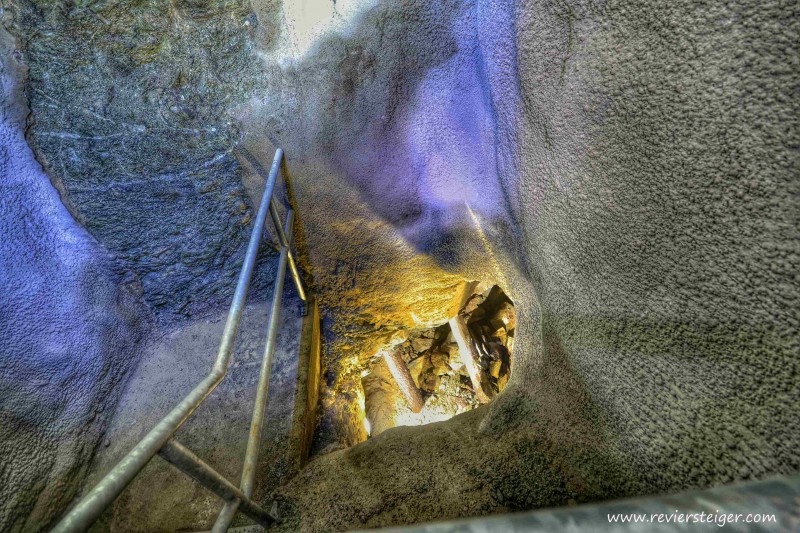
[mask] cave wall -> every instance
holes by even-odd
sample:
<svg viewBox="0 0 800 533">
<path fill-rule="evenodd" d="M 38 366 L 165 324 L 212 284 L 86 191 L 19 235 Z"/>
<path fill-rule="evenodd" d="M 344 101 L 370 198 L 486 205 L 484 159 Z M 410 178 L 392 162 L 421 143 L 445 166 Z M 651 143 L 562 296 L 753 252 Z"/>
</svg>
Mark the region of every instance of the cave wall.
<svg viewBox="0 0 800 533">
<path fill-rule="evenodd" d="M 251 53 L 255 17 L 245 0 L 85 2 L 38 0 L 10 1 L 3 20 L 18 39 L 30 75 L 27 93 L 33 117 L 27 136 L 38 160 L 42 162 L 73 215 L 101 244 L 126 261 L 142 280 L 145 301 L 153 308 L 161 325 L 210 311 L 229 302 L 245 252 L 254 206 L 242 180 L 264 181 L 241 166 L 234 151 L 241 134 L 226 109 L 247 96 L 256 84 L 257 62 Z M 264 246 L 253 284 L 258 295 L 265 294 L 275 275 L 265 259 L 272 251 Z"/>
<path fill-rule="evenodd" d="M 797 472 L 799 465 L 797 283 L 797 18 L 783 3 L 671 3 L 479 1 L 466 3 L 405 1 L 362 4 L 345 29 L 334 27 L 301 54 L 289 55 L 269 42 L 262 45 L 271 90 L 244 108 L 244 130 L 283 146 L 289 155 L 311 262 L 323 301 L 345 322 L 329 339 L 328 382 L 342 401 L 353 403 L 348 372 L 374 348 L 358 336 L 374 325 L 403 328 L 403 316 L 421 306 L 413 290 L 447 286 L 448 276 L 501 283 L 521 313 L 511 383 L 495 404 L 475 415 L 439 425 L 389 431 L 366 443 L 322 458 L 279 494 L 298 521 L 286 527 L 352 527 L 553 505 L 632 494 L 654 494 Z M 348 422 L 333 398 L 328 405 L 327 433 Z M 398 251 L 406 248 L 434 263 L 428 270 L 411 266 Z M 539 486 L 503 483 L 539 474 Z M 337 225 L 324 205 L 336 205 Z"/>
<path fill-rule="evenodd" d="M 2 4 L 4 95 L 2 269 L 2 424 L 2 511 L 0 529 L 38 530 L 50 524 L 75 496 L 129 374 L 138 361 L 152 321 L 163 331 L 228 304 L 245 252 L 253 212 L 252 197 L 264 183 L 254 168 L 243 169 L 233 150 L 241 135 L 226 109 L 253 88 L 252 26 L 255 16 L 244 1 L 184 2 L 92 2 L 16 0 Z M 256 300 L 266 294 L 274 278 L 271 247 L 262 246 L 250 293 Z"/>
<path fill-rule="evenodd" d="M 24 139 L 28 111 L 22 90 L 26 71 L 14 39 L 0 27 L 0 81 L 3 87 L 0 108 L 0 431 L 0 531 L 43 531 L 75 496 L 92 455 L 101 438 L 126 377 L 138 360 L 138 348 L 152 321 L 152 315 L 141 299 L 141 285 L 134 275 L 83 229 L 69 214 Z"/>
<path fill-rule="evenodd" d="M 352 421 L 363 362 L 405 329 L 444 322 L 454 294 L 465 279 L 498 283 L 515 302 L 518 323 L 511 383 L 492 405 L 443 423 L 419 428 L 394 428 L 361 445 L 322 456 L 279 493 L 287 528 L 346 528 L 516 510 L 686 489 L 798 471 L 800 461 L 797 301 L 797 16 L 782 2 L 699 3 L 484 0 L 471 1 L 271 0 L 196 2 L 57 3 L 19 0 L 9 10 L 31 71 L 32 145 L 72 213 L 103 246 L 125 258 L 143 281 L 143 297 L 167 323 L 222 297 L 242 247 L 253 186 L 230 148 L 238 140 L 268 168 L 274 146 L 283 146 L 300 217 L 296 236 L 325 316 L 323 432 L 331 445 L 351 445 L 367 437 Z"/>
<path fill-rule="evenodd" d="M 648 492 L 673 491 L 795 472 L 799 469 L 798 440 L 800 436 L 798 360 L 798 124 L 796 87 L 798 80 L 798 19 L 792 9 L 780 2 L 703 3 L 654 1 L 635 8 L 624 3 L 522 3 L 517 3 L 517 62 L 524 121 L 515 127 L 501 123 L 503 130 L 518 138 L 517 175 L 518 214 L 533 283 L 540 300 L 544 364 L 565 359 L 611 427 L 627 460 L 639 471 Z"/>
</svg>

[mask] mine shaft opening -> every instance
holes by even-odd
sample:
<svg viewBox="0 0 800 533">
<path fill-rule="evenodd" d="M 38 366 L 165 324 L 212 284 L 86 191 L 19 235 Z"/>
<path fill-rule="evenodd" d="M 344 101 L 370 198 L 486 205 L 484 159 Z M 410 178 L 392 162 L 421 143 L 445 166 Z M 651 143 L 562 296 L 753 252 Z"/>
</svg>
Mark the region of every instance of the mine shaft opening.
<svg viewBox="0 0 800 533">
<path fill-rule="evenodd" d="M 516 319 L 513 303 L 498 285 L 474 284 L 457 313 L 447 322 L 435 326 L 410 330 L 404 341 L 380 351 L 371 359 L 362 374 L 361 383 L 364 393 L 364 425 L 368 435 L 375 436 L 388 429 L 398 426 L 422 425 L 445 420 L 490 402 L 504 389 L 510 378 Z"/>
</svg>

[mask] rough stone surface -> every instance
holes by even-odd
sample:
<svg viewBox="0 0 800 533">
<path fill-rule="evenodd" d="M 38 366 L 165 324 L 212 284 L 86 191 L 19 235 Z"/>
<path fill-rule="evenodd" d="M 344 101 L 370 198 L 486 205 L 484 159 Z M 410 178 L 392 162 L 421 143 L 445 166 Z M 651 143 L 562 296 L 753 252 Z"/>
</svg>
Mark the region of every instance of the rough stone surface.
<svg viewBox="0 0 800 533">
<path fill-rule="evenodd" d="M 163 323 L 217 307 L 229 300 L 244 253 L 253 212 L 242 182 L 244 173 L 233 152 L 240 133 L 225 109 L 246 96 L 253 85 L 254 60 L 250 52 L 254 17 L 243 0 L 187 1 L 146 1 L 54 2 L 50 0 L 14 0 L 4 18 L 22 43 L 21 49 L 31 76 L 27 93 L 34 119 L 27 133 L 32 146 L 75 216 L 101 244 L 127 261 L 142 280 L 145 299 Z M 274 276 L 268 271 L 257 271 L 255 283 L 258 291 L 267 288 Z M 270 249 L 263 248 L 262 265 Z"/>
<path fill-rule="evenodd" d="M 0 27 L 0 247 L 0 438 L 0 531 L 43 531 L 74 497 L 120 393 L 125 377 L 138 359 L 137 347 L 153 318 L 140 298 L 141 289 L 133 275 L 72 219 L 26 143 L 23 134 L 28 111 L 20 94 L 24 73 L 11 36 Z"/>
<path fill-rule="evenodd" d="M 499 516 L 474 518 L 382 529 L 382 533 L 484 533 L 488 531 L 505 531 L 533 533 L 550 533 L 554 531 L 589 531 L 596 533 L 672 533 L 696 531 L 700 528 L 710 530 L 723 528 L 727 532 L 744 533 L 792 533 L 797 532 L 800 514 L 796 501 L 800 494 L 800 475 L 719 487 L 680 494 L 610 501 L 599 504 L 508 514 Z M 640 523 L 609 520 L 609 516 L 630 516 L 632 513 L 649 517 L 656 515 L 656 521 Z M 695 513 L 674 514 L 676 509 L 690 509 L 700 511 Z M 757 508 L 761 513 L 752 513 Z"/>
<path fill-rule="evenodd" d="M 448 323 L 438 327 L 410 331 L 408 340 L 393 347 L 407 367 L 414 386 L 421 392 L 422 408 L 415 412 L 391 371 L 385 356 L 378 356 L 370 363 L 362 374 L 365 426 L 369 428 L 369 436 L 375 436 L 392 427 L 401 426 L 416 426 L 443 421 L 480 405 L 470 375 L 465 366 L 458 344 L 443 345 L 452 335 Z M 485 390 L 492 398 L 504 388 L 509 378 L 510 356 L 507 344 L 498 338 L 488 331 L 484 334 L 472 335 L 477 353 L 478 374 Z M 514 311 L 506 296 L 493 287 L 491 297 L 471 298 L 461 311 L 470 331 L 486 331 L 491 322 L 498 321 L 503 324 L 501 317 L 513 323 Z M 479 298 L 483 303 L 479 306 L 472 306 L 468 303 Z"/>
<path fill-rule="evenodd" d="M 650 3 L 643 11 L 610 1 L 598 9 L 593 3 L 522 5 L 516 22 L 518 81 L 525 125 L 501 124 L 501 135 L 518 139 L 512 213 L 522 229 L 527 269 L 539 301 L 543 364 L 568 363 L 560 372 L 573 372 L 620 441 L 619 447 L 651 492 L 672 491 L 792 472 L 800 468 L 800 427 L 798 363 L 798 217 L 798 125 L 796 85 L 798 80 L 798 20 L 782 2 L 746 2 L 738 4 Z M 510 87 L 497 79 L 502 106 L 511 106 Z"/>
<path fill-rule="evenodd" d="M 798 20 L 794 9 L 783 2 L 702 3 L 650 2 L 634 8 L 622 2 L 488 1 L 471 2 L 385 2 L 365 5 L 345 31 L 332 31 L 300 58 L 272 58 L 268 94 L 252 104 L 250 128 L 296 154 L 292 167 L 310 255 L 323 300 L 354 309 L 350 316 L 396 324 L 417 305 L 412 291 L 442 285 L 449 275 L 500 283 L 517 306 L 512 381 L 490 408 L 470 415 L 484 420 L 465 426 L 457 417 L 440 425 L 459 436 L 455 451 L 440 455 L 407 445 L 413 439 L 434 438 L 431 427 L 385 431 L 379 438 L 317 461 L 280 493 L 296 505 L 297 519 L 290 527 L 311 530 L 329 523 L 333 529 L 438 518 L 441 510 L 424 508 L 431 501 L 454 514 L 502 510 L 477 493 L 450 492 L 474 482 L 472 473 L 451 471 L 446 483 L 425 484 L 433 464 L 472 464 L 478 441 L 510 435 L 541 452 L 560 474 L 539 483 L 567 486 L 578 502 L 598 497 L 601 479 L 615 479 L 614 492 L 659 493 L 795 472 L 800 468 L 800 380 L 798 376 L 798 116 Z M 329 383 L 348 402 L 348 362 L 372 356 L 351 329 L 339 331 L 327 362 L 335 370 Z M 414 283 L 393 287 L 412 266 L 396 251 L 405 245 L 436 265 L 415 271 Z M 527 463 L 512 456 L 494 466 L 521 480 Z M 347 411 L 330 402 L 332 427 L 345 426 Z M 336 203 L 338 226 L 323 211 L 317 219 L 312 206 Z M 423 501 L 412 488 L 431 487 Z M 523 486 L 512 497 L 525 501 Z M 314 117 L 299 126 L 294 117 Z"/>
<path fill-rule="evenodd" d="M 487 408 L 481 407 L 443 422 L 417 427 L 398 427 L 389 429 L 365 443 L 319 457 L 298 475 L 285 490 L 278 491 L 279 511 L 285 520 L 276 531 L 338 531 L 476 515 L 494 512 L 510 512 L 533 508 L 566 505 L 569 499 L 577 497 L 576 488 L 565 483 L 561 466 L 549 462 L 547 449 L 564 443 L 532 441 L 526 432 L 504 430 L 493 434 L 480 433 L 479 427 Z M 594 479 L 578 489 L 583 497 L 602 498 L 621 494 L 630 489 L 621 478 L 614 474 L 618 469 L 600 449 L 587 448 L 582 460 L 596 470 Z M 338 497 L 322 504 L 332 493 Z"/>
<path fill-rule="evenodd" d="M 166 36 L 178 32 L 176 51 L 197 36 L 212 57 L 225 57 L 223 41 L 203 41 L 199 26 L 225 29 L 252 20 L 253 32 L 236 27 L 257 74 L 237 73 L 247 89 L 220 106 L 239 122 L 245 145 L 268 167 L 274 145 L 285 147 L 300 218 L 296 233 L 327 318 L 319 450 L 351 445 L 367 438 L 357 416 L 363 367 L 376 351 L 407 330 L 441 323 L 464 279 L 500 285 L 516 305 L 512 378 L 493 404 L 435 425 L 390 429 L 365 443 L 319 457 L 279 492 L 287 531 L 336 530 L 682 490 L 794 472 L 800 469 L 800 379 L 798 375 L 798 123 L 798 19 L 793 5 L 775 0 L 732 3 L 648 0 L 634 7 L 622 1 L 444 0 L 307 0 L 291 2 L 252 0 L 253 17 L 238 3 L 214 3 L 208 19 L 182 16 L 196 4 L 136 2 L 116 11 L 105 3 L 108 42 L 133 45 L 129 50 L 98 41 L 102 53 L 84 66 L 99 69 L 106 61 L 129 62 L 131 77 L 162 70 L 181 82 L 163 50 L 149 67 L 132 60 L 148 40 L 112 29 L 146 20 Z M 70 179 L 50 158 L 74 169 L 69 147 L 93 166 L 103 159 L 93 140 L 50 137 L 45 132 L 95 133 L 76 129 L 34 129 L 32 137 L 54 178 L 60 178 L 76 213 L 87 211 L 101 195 L 70 193 Z M 80 3 L 68 9 L 25 10 L 50 3 L 19 2 L 33 63 L 45 44 L 64 42 L 38 27 L 85 36 L 81 20 L 97 18 Z M 156 304 L 160 293 L 185 304 L 182 283 L 161 283 L 176 259 L 160 262 L 151 284 L 145 273 L 145 295 Z M 45 77 L 42 58 L 31 91 L 35 114 L 72 127 L 78 119 L 52 115 L 35 86 L 59 86 Z M 189 163 L 148 175 L 178 174 L 229 149 L 227 141 L 186 152 Z M 214 235 L 247 216 L 218 198 Z M 242 62 L 201 63 L 222 80 L 232 79 Z M 152 144 L 181 140 L 174 128 L 140 146 L 150 157 Z M 121 168 L 137 170 L 142 153 L 122 150 Z M 173 100 L 154 107 L 181 111 L 180 92 L 167 92 Z M 195 193 L 175 187 L 166 208 Z M 171 214 L 141 218 L 162 231 Z M 124 123 L 151 127 L 144 110 Z M 204 248 L 179 238 L 189 256 Z M 76 56 L 72 49 L 45 46 L 66 57 Z M 238 191 L 226 177 L 220 191 Z M 109 84 L 129 87 L 119 75 Z M 92 30 L 106 24 L 84 22 Z"/>
</svg>

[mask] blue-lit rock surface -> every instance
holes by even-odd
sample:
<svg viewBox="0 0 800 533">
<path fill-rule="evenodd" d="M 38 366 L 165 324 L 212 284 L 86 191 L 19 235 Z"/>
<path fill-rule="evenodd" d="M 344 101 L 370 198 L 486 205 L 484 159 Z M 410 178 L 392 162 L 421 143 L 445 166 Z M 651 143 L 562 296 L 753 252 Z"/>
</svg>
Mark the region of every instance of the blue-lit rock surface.
<svg viewBox="0 0 800 533">
<path fill-rule="evenodd" d="M 0 105 L 0 288 L 0 531 L 36 531 L 44 529 L 64 508 L 76 494 L 94 450 L 102 436 L 128 373 L 139 360 L 138 348 L 153 318 L 141 299 L 141 287 L 134 275 L 73 220 L 27 145 L 23 134 L 27 112 L 20 94 L 24 71 L 9 35 L 0 28 L 0 81 L 3 90 Z"/>
<path fill-rule="evenodd" d="M 142 281 L 145 299 L 163 324 L 209 310 L 229 300 L 249 233 L 248 224 L 254 214 L 242 184 L 243 172 L 232 151 L 241 135 L 226 110 L 251 92 L 257 67 L 250 50 L 254 17 L 244 1 L 188 2 L 93 2 L 91 6 L 78 3 L 24 0 L 12 2 L 4 18 L 18 38 L 31 81 L 26 92 L 34 118 L 27 133 L 32 148 L 66 199 L 71 212 L 103 246 L 127 261 Z M 274 276 L 259 270 L 256 283 L 264 290 Z"/>
</svg>

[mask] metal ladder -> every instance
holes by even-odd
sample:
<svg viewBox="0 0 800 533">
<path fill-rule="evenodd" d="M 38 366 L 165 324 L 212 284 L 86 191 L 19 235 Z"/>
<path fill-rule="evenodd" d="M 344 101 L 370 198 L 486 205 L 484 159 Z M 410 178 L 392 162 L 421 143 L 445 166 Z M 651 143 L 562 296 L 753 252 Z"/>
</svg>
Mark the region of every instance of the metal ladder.
<svg viewBox="0 0 800 533">
<path fill-rule="evenodd" d="M 81 532 L 88 529 L 156 454 L 200 483 L 223 500 L 225 504 L 212 530 L 216 533 L 226 531 L 237 512 L 241 512 L 266 527 L 275 521 L 274 517 L 252 500 L 256 468 L 278 327 L 286 268 L 288 264 L 299 296 L 307 306 L 308 302 L 291 248 L 295 212 L 289 208 L 284 228 L 281 225 L 276 202 L 273 195 L 284 151 L 278 147 L 275 153 L 237 284 L 214 365 L 210 373 L 171 411 L 110 471 L 98 482 L 54 528 L 54 533 Z M 273 220 L 280 243 L 280 255 L 267 330 L 267 337 L 240 484 L 236 486 L 175 439 L 173 435 L 222 381 L 227 372 L 268 212 Z"/>
</svg>

